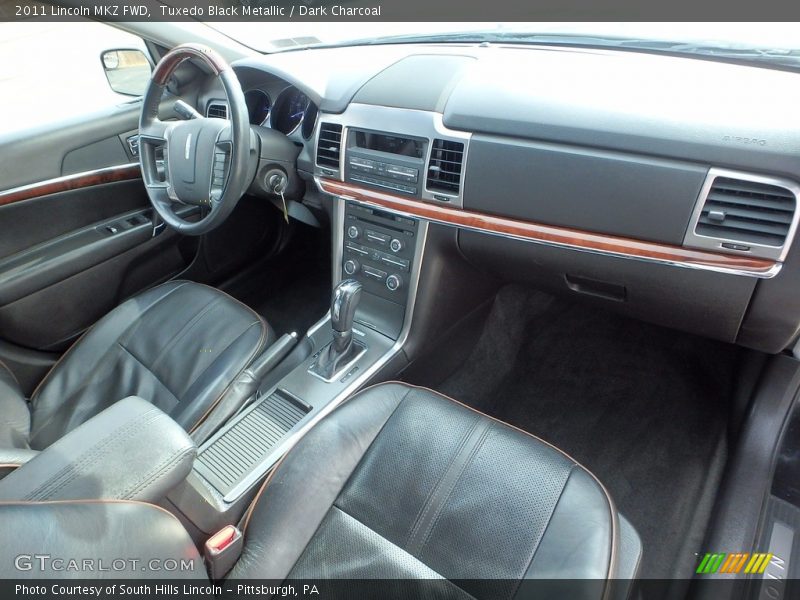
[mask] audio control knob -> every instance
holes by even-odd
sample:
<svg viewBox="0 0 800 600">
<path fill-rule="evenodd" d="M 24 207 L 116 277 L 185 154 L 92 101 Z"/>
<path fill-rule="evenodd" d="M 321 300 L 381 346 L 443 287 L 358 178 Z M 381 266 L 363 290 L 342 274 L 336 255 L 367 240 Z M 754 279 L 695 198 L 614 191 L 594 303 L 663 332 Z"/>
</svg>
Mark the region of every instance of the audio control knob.
<svg viewBox="0 0 800 600">
<path fill-rule="evenodd" d="M 360 269 L 360 264 L 355 259 L 349 259 L 344 263 L 343 268 L 347 275 L 353 275 L 357 273 Z"/>
<path fill-rule="evenodd" d="M 360 231 L 358 227 L 354 225 L 352 225 L 347 229 L 347 234 L 350 239 L 355 239 L 359 237 L 360 235 Z"/>
<path fill-rule="evenodd" d="M 404 245 L 401 239 L 393 238 L 390 242 L 389 247 L 392 251 L 396 253 L 399 252 L 403 249 Z"/>
<path fill-rule="evenodd" d="M 386 287 L 391 291 L 395 291 L 399 290 L 402 286 L 402 280 L 399 275 L 392 274 L 387 277 L 385 283 Z"/>
</svg>

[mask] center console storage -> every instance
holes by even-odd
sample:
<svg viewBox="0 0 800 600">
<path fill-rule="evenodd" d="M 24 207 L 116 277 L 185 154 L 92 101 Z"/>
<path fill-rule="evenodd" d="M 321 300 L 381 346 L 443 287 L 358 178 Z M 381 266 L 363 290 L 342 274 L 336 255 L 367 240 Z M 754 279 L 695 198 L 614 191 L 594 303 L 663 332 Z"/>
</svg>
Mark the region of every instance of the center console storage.
<svg viewBox="0 0 800 600">
<path fill-rule="evenodd" d="M 258 402 L 211 444 L 204 448 L 198 457 L 195 467 L 196 471 L 210 482 L 218 492 L 227 497 L 235 488 L 283 439 L 313 408 L 282 390 L 277 390 Z"/>
<path fill-rule="evenodd" d="M 372 377 L 396 351 L 394 339 L 356 323 L 352 329 L 353 341 L 364 347 L 363 352 L 332 380 L 326 380 L 311 372 L 321 353 L 334 341 L 330 321 L 327 317 L 311 330 L 307 339 L 315 350 L 276 384 L 258 391 L 243 410 L 199 448 L 194 468 L 185 481 L 170 493 L 168 500 L 196 539 L 201 539 L 228 524 L 236 523 L 256 493 L 259 484 L 279 460 L 309 428 Z"/>
</svg>

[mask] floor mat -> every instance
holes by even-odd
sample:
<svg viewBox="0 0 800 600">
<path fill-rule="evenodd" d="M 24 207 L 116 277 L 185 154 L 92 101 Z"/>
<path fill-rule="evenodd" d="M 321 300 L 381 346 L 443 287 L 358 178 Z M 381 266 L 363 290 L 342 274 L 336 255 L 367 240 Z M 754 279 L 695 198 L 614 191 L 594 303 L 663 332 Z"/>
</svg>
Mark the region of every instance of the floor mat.
<svg viewBox="0 0 800 600">
<path fill-rule="evenodd" d="M 640 577 L 671 578 L 676 568 L 694 563 L 725 461 L 726 407 L 731 391 L 736 347 L 690 336 L 581 305 L 552 300 L 549 296 L 511 286 L 500 290 L 480 340 L 463 366 L 438 387 L 441 391 L 555 444 L 591 470 L 607 487 L 622 513 L 631 521 L 641 536 L 644 549 Z"/>
<path fill-rule="evenodd" d="M 329 308 L 331 295 L 331 265 L 330 240 L 319 230 L 305 225 L 297 224 L 291 241 L 281 253 L 248 275 L 246 279 L 228 292 L 233 295 L 265 317 L 278 335 L 296 331 L 301 338 L 312 324 L 318 321 Z"/>
</svg>

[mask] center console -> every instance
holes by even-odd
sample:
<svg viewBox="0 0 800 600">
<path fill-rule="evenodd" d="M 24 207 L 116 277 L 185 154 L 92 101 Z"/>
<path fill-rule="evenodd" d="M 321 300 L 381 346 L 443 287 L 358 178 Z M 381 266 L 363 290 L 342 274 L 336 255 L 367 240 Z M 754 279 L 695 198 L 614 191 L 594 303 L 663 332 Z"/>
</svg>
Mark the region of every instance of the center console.
<svg viewBox="0 0 800 600">
<path fill-rule="evenodd" d="M 192 473 L 168 496 L 171 507 L 198 540 L 239 519 L 267 474 L 302 435 L 349 396 L 372 381 L 396 375 L 396 360 L 401 360 L 410 329 L 428 230 L 428 222 L 343 196 L 331 196 L 334 288 L 330 312 L 313 327 L 299 344 L 309 349 L 279 380 L 264 381 L 242 409 L 200 447 Z M 460 204 L 459 192 L 430 190 L 426 181 L 432 155 L 441 166 L 445 157 L 437 147 L 447 133 L 441 128 L 440 115 L 418 111 L 403 111 L 354 105 L 341 115 L 324 115 L 317 127 L 319 153 L 336 151 L 336 160 L 320 163 L 316 176 L 334 178 L 411 197 Z M 390 114 L 396 123 L 395 132 L 385 132 L 378 126 Z"/>
</svg>

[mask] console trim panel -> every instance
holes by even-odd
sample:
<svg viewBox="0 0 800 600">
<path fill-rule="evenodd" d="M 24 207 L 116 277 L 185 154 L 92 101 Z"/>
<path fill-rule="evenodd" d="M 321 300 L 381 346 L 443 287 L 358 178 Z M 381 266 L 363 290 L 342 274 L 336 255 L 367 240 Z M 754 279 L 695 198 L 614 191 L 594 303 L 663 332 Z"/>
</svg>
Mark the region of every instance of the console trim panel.
<svg viewBox="0 0 800 600">
<path fill-rule="evenodd" d="M 778 261 L 717 253 L 708 251 L 657 243 L 506 218 L 401 197 L 375 190 L 327 178 L 316 178 L 319 188 L 324 192 L 342 199 L 358 202 L 402 215 L 427 221 L 530 242 L 620 257 L 647 261 L 687 268 L 707 270 L 729 274 L 763 278 L 771 278 L 778 274 L 783 264 Z"/>
</svg>

